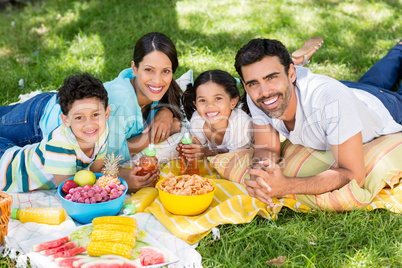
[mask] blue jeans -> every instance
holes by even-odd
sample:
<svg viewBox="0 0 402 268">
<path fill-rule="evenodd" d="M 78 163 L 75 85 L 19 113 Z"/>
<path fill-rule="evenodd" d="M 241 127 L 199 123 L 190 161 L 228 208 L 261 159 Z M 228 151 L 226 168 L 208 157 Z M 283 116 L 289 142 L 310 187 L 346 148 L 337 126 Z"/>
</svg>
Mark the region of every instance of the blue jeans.
<svg viewBox="0 0 402 268">
<path fill-rule="evenodd" d="M 5 150 L 14 146 L 18 146 L 22 147 L 28 144 L 36 143 L 42 141 L 42 132 L 39 126 L 39 123 L 49 99 L 56 93 L 52 92 L 46 92 L 35 96 L 32 98 L 22 103 L 6 106 L 0 106 L 0 157 L 3 155 Z"/>
<path fill-rule="evenodd" d="M 389 111 L 396 122 L 402 125 L 402 84 L 400 84 L 402 77 L 402 44 L 397 44 L 391 49 L 389 51 L 387 55 L 381 59 L 374 65 L 360 78 L 358 82 L 340 81 L 348 87 L 364 90 L 374 95 L 381 100 L 384 105 Z"/>
</svg>

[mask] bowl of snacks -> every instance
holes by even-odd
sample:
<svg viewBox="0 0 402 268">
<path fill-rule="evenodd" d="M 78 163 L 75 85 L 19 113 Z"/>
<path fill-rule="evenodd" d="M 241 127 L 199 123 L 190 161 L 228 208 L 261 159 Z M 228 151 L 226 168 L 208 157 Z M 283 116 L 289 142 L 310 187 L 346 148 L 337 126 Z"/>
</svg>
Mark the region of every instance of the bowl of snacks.
<svg viewBox="0 0 402 268">
<path fill-rule="evenodd" d="M 166 209 L 173 214 L 179 215 L 190 216 L 198 215 L 205 211 L 210 205 L 212 203 L 216 187 L 215 183 L 211 180 L 202 177 L 198 175 L 189 175 L 175 176 L 174 174 L 170 173 L 163 179 L 158 182 L 156 186 L 158 189 L 160 201 Z"/>
<path fill-rule="evenodd" d="M 101 171 L 104 173 L 95 173 L 85 170 L 78 171 L 75 176 L 68 179 L 59 185 L 57 192 L 61 199 L 62 205 L 68 214 L 75 220 L 83 224 L 91 223 L 94 218 L 102 216 L 113 216 L 117 215 L 123 206 L 128 186 L 126 182 L 117 176 L 119 158 L 113 157 L 107 158 L 105 162 L 105 168 Z"/>
</svg>

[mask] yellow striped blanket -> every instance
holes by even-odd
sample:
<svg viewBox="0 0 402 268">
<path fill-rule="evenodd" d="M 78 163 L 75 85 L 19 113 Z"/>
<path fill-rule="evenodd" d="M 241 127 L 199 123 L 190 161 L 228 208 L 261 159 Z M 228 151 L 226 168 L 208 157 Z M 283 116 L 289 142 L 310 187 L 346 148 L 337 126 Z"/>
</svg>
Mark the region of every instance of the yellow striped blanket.
<svg viewBox="0 0 402 268">
<path fill-rule="evenodd" d="M 190 217 L 174 215 L 165 210 L 158 197 L 146 211 L 151 213 L 175 235 L 191 244 L 195 243 L 208 234 L 212 228 L 222 224 L 237 224 L 250 222 L 257 214 L 268 219 L 276 219 L 279 211 L 284 206 L 298 212 L 308 212 L 315 210 L 348 211 L 361 208 L 369 210 L 380 208 L 388 209 L 396 213 L 402 213 L 402 133 L 398 133 L 381 137 L 363 146 L 366 166 L 366 179 L 363 187 L 359 187 L 354 180 L 338 190 L 320 195 L 289 195 L 279 199 L 274 199 L 275 206 L 273 210 L 261 202 L 249 196 L 242 185 L 242 181 L 247 178 L 246 168 L 251 162 L 252 150 L 244 150 L 232 153 L 218 155 L 200 164 L 200 175 L 214 180 L 218 188 L 215 193 L 214 200 L 208 209 L 200 215 Z M 293 145 L 288 140 L 282 144 L 283 168 L 285 176 L 294 176 L 303 177 L 312 175 L 335 166 L 334 160 L 331 153 L 313 150 L 299 145 Z M 169 172 L 179 174 L 179 163 L 175 160 L 161 167 L 161 177 L 166 176 Z"/>
</svg>

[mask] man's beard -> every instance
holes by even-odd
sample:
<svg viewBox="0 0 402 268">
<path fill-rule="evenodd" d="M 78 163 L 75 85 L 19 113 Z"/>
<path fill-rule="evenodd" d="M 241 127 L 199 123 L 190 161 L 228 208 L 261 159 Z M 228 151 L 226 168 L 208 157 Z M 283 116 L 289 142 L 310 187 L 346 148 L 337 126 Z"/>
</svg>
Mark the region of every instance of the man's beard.
<svg viewBox="0 0 402 268">
<path fill-rule="evenodd" d="M 269 98 L 278 95 L 278 101 L 282 95 L 282 103 L 281 103 L 276 107 L 272 110 L 272 109 L 268 110 L 266 109 L 264 104 L 262 104 L 263 100 L 268 98 L 266 97 L 264 97 L 257 100 L 257 107 L 258 107 L 269 117 L 273 119 L 275 119 L 281 117 L 284 113 L 286 109 L 289 104 L 292 92 L 292 88 L 290 83 L 288 83 L 288 85 L 287 90 L 283 93 L 276 93 L 269 96 L 267 97 Z"/>
</svg>

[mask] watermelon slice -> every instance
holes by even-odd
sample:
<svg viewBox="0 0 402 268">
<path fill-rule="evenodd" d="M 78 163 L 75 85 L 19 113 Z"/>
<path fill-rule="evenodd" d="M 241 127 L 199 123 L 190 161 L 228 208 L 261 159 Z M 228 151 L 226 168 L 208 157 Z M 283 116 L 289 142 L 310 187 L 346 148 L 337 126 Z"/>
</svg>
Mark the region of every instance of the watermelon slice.
<svg viewBox="0 0 402 268">
<path fill-rule="evenodd" d="M 77 247 L 77 243 L 75 242 L 70 242 L 68 243 L 62 244 L 62 245 L 58 247 L 45 250 L 40 251 L 41 254 L 44 255 L 52 255 L 59 252 Z"/>
<path fill-rule="evenodd" d="M 64 267 L 73 268 L 74 266 L 74 262 L 84 259 L 89 259 L 90 257 L 82 255 L 81 256 L 75 255 L 77 256 L 69 257 L 63 257 L 57 258 L 54 260 L 57 266 L 58 265 L 60 267 Z"/>
<path fill-rule="evenodd" d="M 44 243 L 38 244 L 32 246 L 32 250 L 36 252 L 45 250 L 58 247 L 65 243 L 67 243 L 69 240 L 69 236 L 67 236 L 55 240 L 49 241 Z"/>
<path fill-rule="evenodd" d="M 141 268 L 142 266 L 139 259 L 135 259 L 137 260 L 125 260 L 123 266 L 122 264 L 121 268 Z"/>
<path fill-rule="evenodd" d="M 95 257 L 87 256 L 87 258 L 78 260 L 73 262 L 73 267 L 78 268 L 79 268 L 84 264 L 88 262 L 100 259 L 99 257 Z"/>
<path fill-rule="evenodd" d="M 124 257 L 119 255 L 109 254 L 108 255 L 104 255 L 100 256 L 100 258 L 105 259 L 119 259 L 124 261 L 128 260 L 130 260 Z"/>
<path fill-rule="evenodd" d="M 169 257 L 168 253 L 159 248 L 148 246 L 146 246 L 141 248 L 140 255 L 140 259 L 141 265 L 145 266 L 159 264 L 164 263 L 169 261 Z"/>
<path fill-rule="evenodd" d="M 81 266 L 81 268 L 121 268 L 121 267 L 124 263 L 124 261 L 119 259 L 102 259 L 98 260 L 92 261 L 86 263 Z"/>
<path fill-rule="evenodd" d="M 140 268 L 142 267 L 140 262 L 139 259 L 134 260 L 134 261 L 118 255 L 114 255 L 110 254 L 111 255 L 103 255 L 99 258 L 104 259 L 114 260 L 116 259 L 123 260 L 124 262 L 123 266 L 120 267 L 122 268 Z"/>
<path fill-rule="evenodd" d="M 86 251 L 86 248 L 83 246 L 79 247 L 77 247 L 60 252 L 57 253 L 53 255 L 51 255 L 47 256 L 51 259 L 53 259 L 61 257 L 69 257 L 74 256 L 78 254 Z"/>
</svg>

